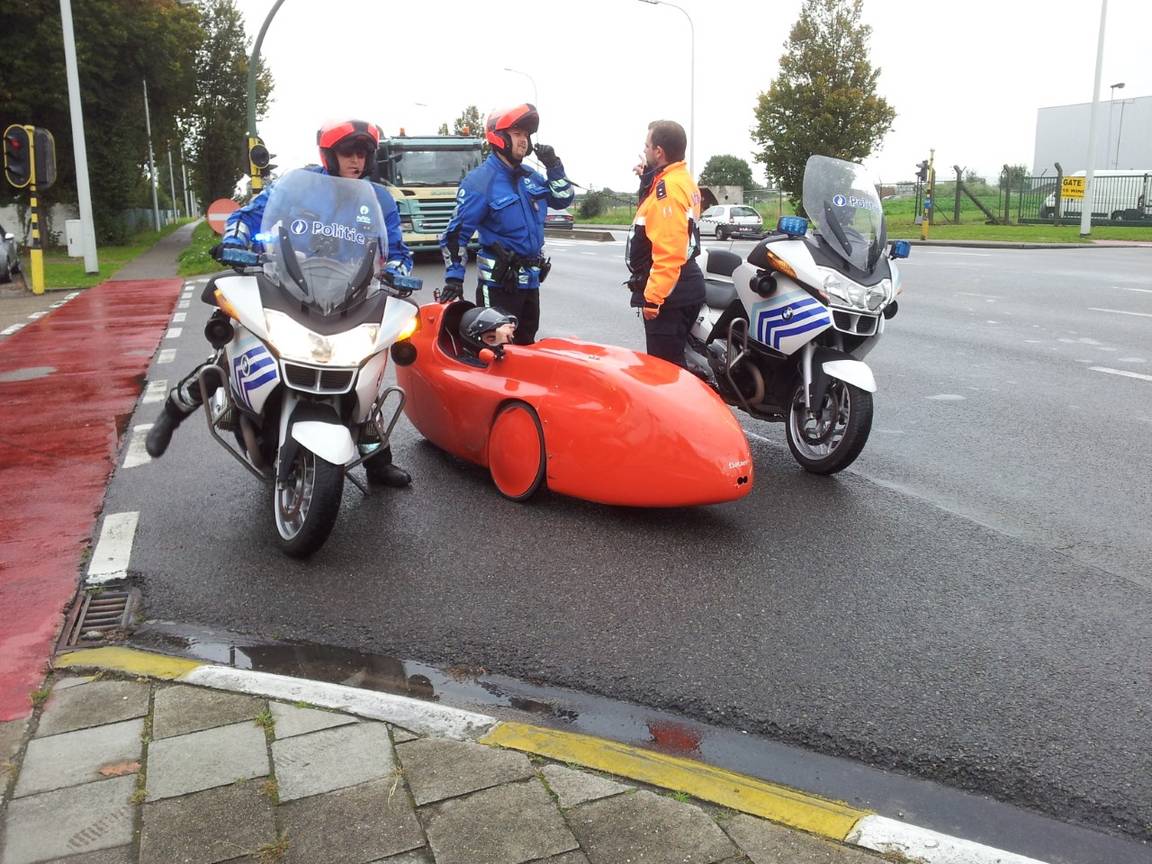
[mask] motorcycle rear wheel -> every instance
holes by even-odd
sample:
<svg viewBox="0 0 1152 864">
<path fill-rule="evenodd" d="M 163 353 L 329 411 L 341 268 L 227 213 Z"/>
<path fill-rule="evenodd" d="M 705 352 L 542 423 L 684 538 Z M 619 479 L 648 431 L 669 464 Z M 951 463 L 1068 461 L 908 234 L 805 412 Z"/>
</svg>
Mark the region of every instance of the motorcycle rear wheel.
<svg viewBox="0 0 1152 864">
<path fill-rule="evenodd" d="M 342 497 L 344 476 L 343 468 L 326 461 L 300 446 L 293 464 L 283 483 L 272 487 L 272 510 L 277 542 L 282 551 L 290 557 L 303 558 L 310 556 L 324 544 L 335 525 Z"/>
<path fill-rule="evenodd" d="M 833 474 L 849 466 L 858 456 L 867 442 L 872 425 L 873 403 L 871 393 L 837 379 L 833 379 L 814 418 L 809 418 L 805 404 L 803 381 L 798 381 L 793 391 L 790 410 L 785 424 L 789 448 L 797 462 L 808 472 L 823 475 Z"/>
</svg>

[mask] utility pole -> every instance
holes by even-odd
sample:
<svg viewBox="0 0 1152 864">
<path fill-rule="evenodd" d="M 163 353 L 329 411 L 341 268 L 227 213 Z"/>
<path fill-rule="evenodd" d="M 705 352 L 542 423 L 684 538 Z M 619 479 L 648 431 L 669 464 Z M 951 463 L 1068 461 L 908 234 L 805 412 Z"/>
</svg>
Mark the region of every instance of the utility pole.
<svg viewBox="0 0 1152 864">
<path fill-rule="evenodd" d="M 1103 55 L 1106 27 L 1107 0 L 1101 0 L 1101 6 L 1096 65 L 1089 124 L 1088 156 L 1087 160 L 1085 186 L 1080 225 L 1080 237 L 1087 238 L 1091 233 L 1091 221 L 1094 202 L 1094 176 L 1096 156 L 1096 123 L 1102 74 Z"/>
<path fill-rule="evenodd" d="M 87 274 L 96 274 L 99 270 L 87 161 L 86 146 L 72 19 L 71 0 L 60 0 L 67 84 L 74 153 L 78 203 L 82 234 L 84 267 Z"/>
<path fill-rule="evenodd" d="M 156 174 L 151 134 L 147 87 L 147 82 L 143 79 L 145 117 L 148 142 L 149 168 L 152 191 L 153 209 L 155 230 L 159 231 L 161 227 L 158 204 L 158 184 Z"/>
</svg>

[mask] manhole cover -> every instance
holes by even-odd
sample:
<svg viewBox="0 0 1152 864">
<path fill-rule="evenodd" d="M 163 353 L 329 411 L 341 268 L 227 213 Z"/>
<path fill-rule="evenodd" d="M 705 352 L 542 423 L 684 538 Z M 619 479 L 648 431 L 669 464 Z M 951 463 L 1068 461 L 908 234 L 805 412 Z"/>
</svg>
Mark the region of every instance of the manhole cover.
<svg viewBox="0 0 1152 864">
<path fill-rule="evenodd" d="M 139 604 L 140 594 L 138 590 L 121 586 L 105 586 L 101 590 L 82 593 L 74 604 L 66 622 L 57 650 L 72 647 L 85 647 L 104 643 L 111 637 L 117 636 L 130 627 L 133 615 Z"/>
<path fill-rule="evenodd" d="M 42 367 L 29 367 L 0 373 L 0 382 L 12 382 L 32 380 L 50 375 L 56 371 L 55 367 L 44 366 Z"/>
</svg>

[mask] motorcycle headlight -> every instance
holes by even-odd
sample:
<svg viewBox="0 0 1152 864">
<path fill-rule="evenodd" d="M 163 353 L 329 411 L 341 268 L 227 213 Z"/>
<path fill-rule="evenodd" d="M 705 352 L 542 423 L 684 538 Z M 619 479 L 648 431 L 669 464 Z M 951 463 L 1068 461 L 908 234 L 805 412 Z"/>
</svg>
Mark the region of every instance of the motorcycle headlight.
<svg viewBox="0 0 1152 864">
<path fill-rule="evenodd" d="M 885 279 L 875 285 L 868 287 L 865 300 L 867 309 L 872 312 L 876 312 L 892 298 L 892 284 L 889 279 Z"/>
<path fill-rule="evenodd" d="M 372 353 L 379 328 L 379 324 L 363 324 L 345 332 L 324 336 L 308 329 L 284 313 L 266 309 L 265 314 L 269 340 L 282 358 L 319 365 L 347 366 L 358 366 Z"/>
<path fill-rule="evenodd" d="M 847 284 L 837 275 L 831 273 L 825 276 L 823 283 L 823 290 L 829 296 L 837 299 L 844 303 L 851 303 Z"/>
</svg>

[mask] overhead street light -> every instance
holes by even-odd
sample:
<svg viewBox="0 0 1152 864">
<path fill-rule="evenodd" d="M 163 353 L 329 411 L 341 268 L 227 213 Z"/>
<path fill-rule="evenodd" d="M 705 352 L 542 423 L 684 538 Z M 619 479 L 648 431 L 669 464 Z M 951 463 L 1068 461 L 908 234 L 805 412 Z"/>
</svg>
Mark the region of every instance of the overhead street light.
<svg viewBox="0 0 1152 864">
<path fill-rule="evenodd" d="M 504 71 L 522 75 L 527 78 L 531 82 L 533 89 L 533 104 L 539 109 L 537 85 L 534 78 L 529 74 L 527 72 L 509 67 L 504 67 Z"/>
<path fill-rule="evenodd" d="M 71 6 L 71 0 L 60 0 L 61 16 L 67 83 L 73 142 L 79 212 L 80 218 L 85 272 L 90 274 L 99 273 L 87 160 L 85 135 L 79 85 Z"/>
<path fill-rule="evenodd" d="M 679 10 L 687 18 L 690 28 L 691 42 L 690 65 L 690 111 L 689 134 L 689 160 L 688 165 L 690 174 L 695 178 L 694 163 L 695 140 L 694 127 L 694 109 L 695 77 L 694 70 L 695 44 L 694 23 L 688 12 L 682 7 L 668 0 L 638 0 L 649 5 L 665 5 Z"/>
<path fill-rule="evenodd" d="M 1101 0 L 1100 22 L 1099 28 L 1096 65 L 1089 122 L 1088 147 L 1084 196 L 1081 208 L 1080 237 L 1087 238 L 1091 233 L 1091 219 L 1094 200 L 1094 186 L 1093 182 L 1095 169 L 1096 123 L 1101 83 L 1106 25 L 1107 0 Z"/>
<path fill-rule="evenodd" d="M 1114 104 L 1114 96 L 1115 90 L 1124 88 L 1125 82 L 1119 82 L 1114 84 L 1110 85 L 1109 127 L 1106 149 L 1106 153 L 1110 149 L 1112 129 L 1112 120 Z M 1118 160 L 1119 141 L 1117 144 L 1117 158 Z M 1115 165 L 1112 167 L 1119 167 Z M 1123 111 L 1123 102 L 1122 109 Z"/>
</svg>

